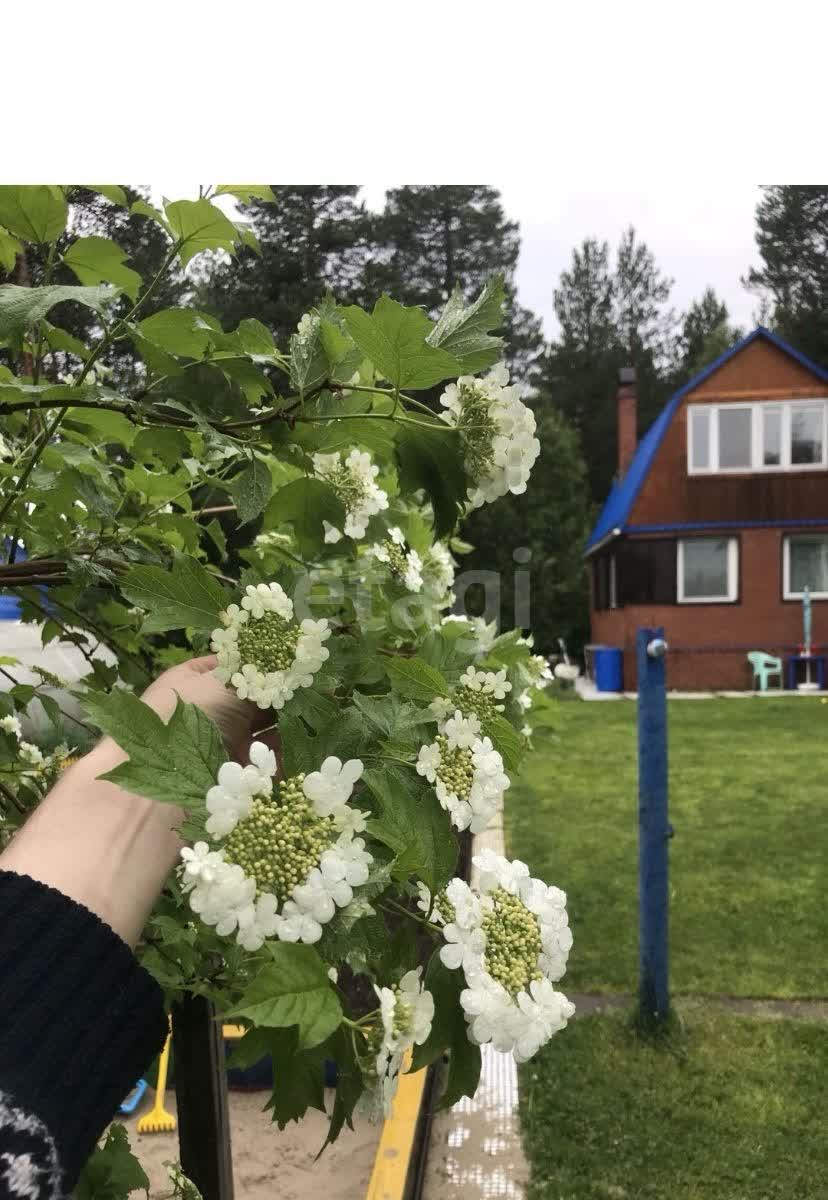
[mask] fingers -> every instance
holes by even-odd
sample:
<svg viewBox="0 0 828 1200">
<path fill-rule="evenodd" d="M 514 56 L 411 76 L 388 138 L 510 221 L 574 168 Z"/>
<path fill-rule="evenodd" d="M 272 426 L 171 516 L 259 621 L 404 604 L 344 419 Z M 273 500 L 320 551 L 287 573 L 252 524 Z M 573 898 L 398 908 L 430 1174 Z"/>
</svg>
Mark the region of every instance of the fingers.
<svg viewBox="0 0 828 1200">
<path fill-rule="evenodd" d="M 198 674 L 206 673 L 216 667 L 217 663 L 217 656 L 213 654 L 195 658 L 190 660 L 187 665 L 193 671 Z"/>
</svg>

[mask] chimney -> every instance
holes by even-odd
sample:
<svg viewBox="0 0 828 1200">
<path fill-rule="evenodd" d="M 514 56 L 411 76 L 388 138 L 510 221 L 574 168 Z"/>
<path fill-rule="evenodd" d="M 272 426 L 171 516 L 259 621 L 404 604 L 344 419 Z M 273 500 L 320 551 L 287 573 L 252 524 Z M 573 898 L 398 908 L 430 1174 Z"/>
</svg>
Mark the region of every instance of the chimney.
<svg viewBox="0 0 828 1200">
<path fill-rule="evenodd" d="M 637 399 L 636 372 L 634 367 L 624 367 L 619 370 L 618 377 L 619 384 L 616 397 L 617 405 L 617 426 L 618 458 L 617 473 L 620 481 L 626 474 L 637 449 Z"/>
</svg>

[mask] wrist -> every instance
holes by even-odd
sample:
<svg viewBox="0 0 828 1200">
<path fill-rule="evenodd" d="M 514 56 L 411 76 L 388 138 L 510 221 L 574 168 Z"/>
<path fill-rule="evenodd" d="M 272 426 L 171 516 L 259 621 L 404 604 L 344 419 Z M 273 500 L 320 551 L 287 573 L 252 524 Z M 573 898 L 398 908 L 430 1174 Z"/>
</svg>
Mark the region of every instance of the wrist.
<svg viewBox="0 0 828 1200">
<path fill-rule="evenodd" d="M 68 769 L 0 858 L 0 865 L 51 885 L 97 914 L 130 945 L 135 945 L 154 901 L 176 861 L 183 842 L 174 828 L 184 817 L 180 809 L 126 792 L 114 783 L 98 778 L 127 758 L 111 738 L 104 738 L 89 754 Z"/>
</svg>

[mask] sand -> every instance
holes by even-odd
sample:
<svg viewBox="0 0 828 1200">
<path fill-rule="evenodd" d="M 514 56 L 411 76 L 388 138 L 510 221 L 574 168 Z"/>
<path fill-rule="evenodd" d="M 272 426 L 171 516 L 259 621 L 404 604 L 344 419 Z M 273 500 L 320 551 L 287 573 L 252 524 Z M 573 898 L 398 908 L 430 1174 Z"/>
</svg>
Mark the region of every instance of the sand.
<svg viewBox="0 0 828 1200">
<path fill-rule="evenodd" d="M 355 1122 L 355 1131 L 344 1130 L 335 1144 L 328 1147 L 318 1161 L 314 1159 L 326 1136 L 327 1118 L 320 1112 L 310 1111 L 300 1124 L 294 1123 L 281 1132 L 271 1121 L 269 1113 L 262 1111 L 269 1095 L 267 1091 L 233 1092 L 229 1098 L 233 1163 L 236 1200 L 363 1200 L 366 1194 L 382 1126 Z M 145 1098 L 138 1114 L 124 1119 L 133 1151 L 141 1162 L 150 1180 L 152 1200 L 169 1195 L 169 1183 L 163 1162 L 178 1159 L 178 1133 L 136 1134 L 137 1117 L 150 1108 Z M 175 1113 L 175 1092 L 168 1092 L 164 1106 Z"/>
</svg>

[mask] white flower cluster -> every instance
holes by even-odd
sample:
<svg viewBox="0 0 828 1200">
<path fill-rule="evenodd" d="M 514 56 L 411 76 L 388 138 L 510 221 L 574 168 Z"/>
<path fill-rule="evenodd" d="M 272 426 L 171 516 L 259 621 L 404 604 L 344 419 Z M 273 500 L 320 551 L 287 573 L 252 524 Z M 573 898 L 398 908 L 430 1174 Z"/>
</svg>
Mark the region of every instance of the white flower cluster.
<svg viewBox="0 0 828 1200">
<path fill-rule="evenodd" d="M 446 968 L 463 970 L 467 986 L 460 995 L 471 1042 L 492 1044 L 496 1050 L 512 1053 L 519 1063 L 531 1058 L 554 1034 L 564 1028 L 574 1012 L 574 1005 L 552 985 L 563 976 L 572 942 L 566 910 L 566 896 L 562 891 L 530 877 L 528 867 L 520 861 L 511 862 L 487 849 L 472 859 L 480 874 L 476 892 L 460 879 L 451 880 L 431 919 L 443 924 L 444 945 L 439 954 Z M 419 907 L 428 902 L 424 896 Z"/>
<path fill-rule="evenodd" d="M 326 619 L 295 621 L 293 603 L 278 583 L 248 585 L 240 606 L 232 603 L 219 617 L 224 626 L 213 631 L 211 645 L 218 658 L 215 674 L 223 682 L 232 684 L 239 698 L 251 700 L 261 708 L 282 708 L 293 696 L 297 689 L 311 686 L 314 677 L 330 654 L 324 644 L 331 632 Z"/>
<path fill-rule="evenodd" d="M 70 754 L 69 746 L 64 743 L 59 744 L 51 753 L 44 755 L 38 746 L 23 739 L 23 732 L 20 720 L 16 715 L 8 715 L 0 718 L 0 729 L 17 739 L 20 759 L 24 765 L 18 773 L 32 780 L 37 780 L 46 785 L 51 782 Z"/>
<path fill-rule="evenodd" d="M 534 414 L 520 399 L 518 386 L 508 386 L 509 376 L 505 365 L 499 364 L 483 379 L 464 375 L 445 389 L 440 402 L 447 409 L 442 418 L 458 429 L 463 442 L 465 467 L 472 482 L 468 495 L 472 508 L 495 500 L 507 493 L 520 494 L 525 492 L 531 469 L 540 452 L 540 444 L 535 434 L 536 424 Z"/>
<path fill-rule="evenodd" d="M 512 685 L 506 681 L 506 669 L 504 668 L 497 672 L 479 670 L 470 664 L 460 678 L 460 685 L 472 691 L 484 694 L 499 700 L 503 699 L 511 689 Z M 503 711 L 503 706 L 499 705 L 497 711 Z"/>
<path fill-rule="evenodd" d="M 415 1045 L 423 1044 L 430 1035 L 434 1012 L 434 998 L 423 986 L 421 980 L 421 967 L 406 973 L 396 988 L 378 987 L 374 989 L 380 1002 L 381 1032 L 375 1060 L 376 1073 L 380 1086 L 384 1115 L 389 1116 L 391 1103 L 396 1092 L 399 1074 L 406 1051 Z"/>
<path fill-rule="evenodd" d="M 469 829 L 473 832 L 481 832 L 486 829 L 499 808 L 510 781 L 504 771 L 502 758 L 488 737 L 481 737 L 480 719 L 473 714 L 466 717 L 459 709 L 438 724 L 438 736 L 435 741 L 420 748 L 415 770 L 432 784 L 442 807 L 449 812 L 454 826 L 460 830 Z"/>
<path fill-rule="evenodd" d="M 337 543 L 344 535 L 356 540 L 364 538 L 369 519 L 388 507 L 388 494 L 375 483 L 380 470 L 372 461 L 369 453 L 352 448 L 344 460 L 339 452 L 325 454 L 316 452 L 313 456 L 315 476 L 329 484 L 343 504 L 345 511 L 344 529 L 340 530 L 327 521 L 323 521 L 326 543 Z"/>
<path fill-rule="evenodd" d="M 431 546 L 425 558 L 423 568 L 423 576 L 425 588 L 428 594 L 443 605 L 453 604 L 455 598 L 452 590 L 455 581 L 456 563 L 447 545 L 438 541 Z"/>
<path fill-rule="evenodd" d="M 222 844 L 214 849 L 203 841 L 181 851 L 181 876 L 192 910 L 224 937 L 235 933 L 238 943 L 248 950 L 257 950 L 269 936 L 290 942 L 314 943 L 322 936 L 322 927 L 353 900 L 353 889 L 367 882 L 372 858 L 358 834 L 365 828 L 365 815 L 347 803 L 363 770 L 362 761 L 328 757 L 317 771 L 273 785 L 277 767 L 274 753 L 262 743 L 253 743 L 248 766 L 228 762 L 220 768 L 216 785 L 207 792 L 207 832 Z"/>
<path fill-rule="evenodd" d="M 534 699 L 533 692 L 544 690 L 554 678 L 547 659 L 540 655 L 531 655 L 524 666 L 530 680 L 529 686 L 523 689 L 516 697 L 516 701 L 523 712 L 527 712 L 532 708 Z M 528 724 L 524 724 L 521 731 L 525 737 L 531 737 L 532 729 Z M 519 638 L 517 643 L 530 646 L 534 643 L 530 634 L 529 638 Z"/>
<path fill-rule="evenodd" d="M 412 549 L 406 550 L 406 538 L 399 527 L 393 527 L 388 530 L 388 539 L 382 543 L 376 543 L 369 550 L 370 555 L 376 560 L 389 566 L 393 575 L 411 592 L 416 593 L 420 592 L 423 586 L 423 562 L 419 554 Z"/>
<path fill-rule="evenodd" d="M 438 697 L 430 703 L 429 708 L 441 723 L 458 709 L 467 717 L 476 716 L 481 722 L 505 710 L 505 705 L 496 701 L 504 700 L 513 687 L 506 677 L 505 667 L 496 672 L 480 670 L 469 664 L 461 677 L 458 685 L 451 697 Z"/>
</svg>

